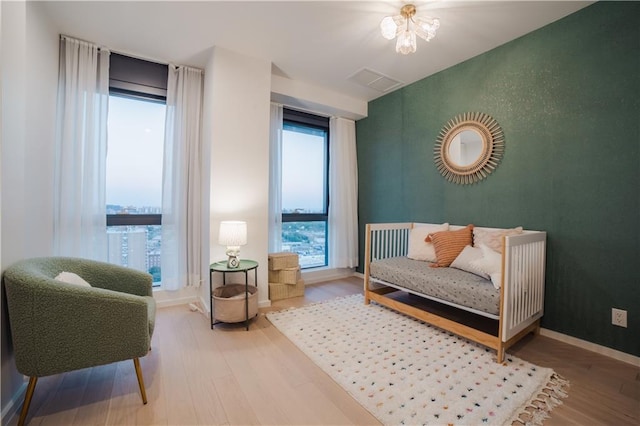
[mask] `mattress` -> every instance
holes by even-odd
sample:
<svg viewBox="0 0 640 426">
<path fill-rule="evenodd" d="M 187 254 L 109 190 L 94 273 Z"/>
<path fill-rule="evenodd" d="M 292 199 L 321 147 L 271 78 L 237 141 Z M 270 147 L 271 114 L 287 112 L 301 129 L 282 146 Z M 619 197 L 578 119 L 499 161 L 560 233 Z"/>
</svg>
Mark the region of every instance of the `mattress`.
<svg viewBox="0 0 640 426">
<path fill-rule="evenodd" d="M 394 257 L 375 261 L 370 264 L 370 273 L 371 277 L 405 288 L 413 292 L 459 305 L 493 315 L 499 316 L 500 290 L 495 289 L 491 281 L 470 273 L 457 269 L 448 267 L 438 268 L 432 268 L 428 262 L 412 260 L 406 257 Z"/>
</svg>

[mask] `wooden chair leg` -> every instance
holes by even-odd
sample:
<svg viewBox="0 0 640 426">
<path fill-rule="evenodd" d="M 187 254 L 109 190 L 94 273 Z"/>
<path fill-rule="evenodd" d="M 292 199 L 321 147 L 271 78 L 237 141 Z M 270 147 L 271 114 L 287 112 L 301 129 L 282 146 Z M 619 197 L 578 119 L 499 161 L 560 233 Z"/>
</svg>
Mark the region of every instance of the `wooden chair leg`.
<svg viewBox="0 0 640 426">
<path fill-rule="evenodd" d="M 147 400 L 144 382 L 139 361 L 139 358 L 134 358 L 133 360 L 137 377 L 139 385 L 141 396 L 142 396 L 143 404 L 147 404 Z"/>
<path fill-rule="evenodd" d="M 24 400 L 23 405 L 20 416 L 18 422 L 18 426 L 23 426 L 27 415 L 32 398 L 37 381 L 37 376 L 32 376 L 29 381 Z"/>
</svg>

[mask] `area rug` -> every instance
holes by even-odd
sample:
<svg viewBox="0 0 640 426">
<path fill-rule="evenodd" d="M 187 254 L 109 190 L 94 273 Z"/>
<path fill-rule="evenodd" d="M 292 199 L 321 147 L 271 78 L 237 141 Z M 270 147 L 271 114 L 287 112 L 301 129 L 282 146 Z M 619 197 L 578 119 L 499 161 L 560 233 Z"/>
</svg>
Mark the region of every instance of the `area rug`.
<svg viewBox="0 0 640 426">
<path fill-rule="evenodd" d="M 384 425 L 468 425 L 541 424 L 552 408 L 561 403 L 560 398 L 564 398 L 569 384 L 550 369 L 542 368 L 508 354 L 502 364 L 495 363 L 495 352 L 429 325 L 376 304 L 364 305 L 362 295 L 355 295 L 317 304 L 267 314 L 267 319 Z"/>
</svg>

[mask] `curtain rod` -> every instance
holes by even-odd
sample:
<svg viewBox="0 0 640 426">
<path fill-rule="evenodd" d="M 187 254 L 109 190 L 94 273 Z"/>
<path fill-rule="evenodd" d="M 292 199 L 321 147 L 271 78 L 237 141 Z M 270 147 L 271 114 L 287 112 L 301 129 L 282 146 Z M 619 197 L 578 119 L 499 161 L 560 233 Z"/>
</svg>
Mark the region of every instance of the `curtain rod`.
<svg viewBox="0 0 640 426">
<path fill-rule="evenodd" d="M 76 41 L 82 43 L 86 43 L 87 45 L 96 46 L 100 50 L 108 51 L 108 52 L 130 57 L 138 59 L 163 65 L 171 65 L 177 68 L 187 68 L 195 70 L 200 71 L 204 74 L 204 70 L 200 68 L 188 66 L 189 65 L 177 65 L 173 63 L 149 58 L 134 54 L 113 50 L 105 46 L 101 46 L 89 41 L 70 36 L 64 34 L 60 34 L 60 40 L 69 40 Z"/>
<path fill-rule="evenodd" d="M 69 36 L 62 34 L 60 34 L 60 40 L 68 40 L 77 42 L 91 46 L 94 46 L 100 50 L 111 51 L 111 50 L 104 46 L 97 45 L 97 44 L 92 42 L 74 37 Z"/>
</svg>

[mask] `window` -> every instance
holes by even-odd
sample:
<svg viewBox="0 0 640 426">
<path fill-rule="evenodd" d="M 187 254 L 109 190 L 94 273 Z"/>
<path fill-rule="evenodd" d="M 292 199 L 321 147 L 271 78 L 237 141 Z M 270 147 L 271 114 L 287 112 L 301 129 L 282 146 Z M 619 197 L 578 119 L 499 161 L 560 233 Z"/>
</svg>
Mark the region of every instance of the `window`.
<svg viewBox="0 0 640 426">
<path fill-rule="evenodd" d="M 324 266 L 328 264 L 327 242 L 328 228 L 328 151 L 329 123 L 328 119 L 292 110 L 284 109 L 283 114 L 282 162 L 282 250 L 298 253 L 301 267 L 306 268 Z"/>
<path fill-rule="evenodd" d="M 167 67 L 162 65 L 123 56 L 112 53 L 110 67 L 110 84 L 106 178 L 108 252 L 109 262 L 148 272 L 153 276 L 154 286 L 162 280 L 160 266 L 162 177 Z"/>
</svg>

